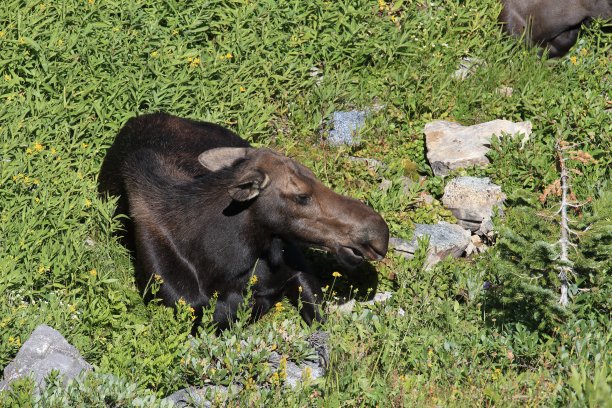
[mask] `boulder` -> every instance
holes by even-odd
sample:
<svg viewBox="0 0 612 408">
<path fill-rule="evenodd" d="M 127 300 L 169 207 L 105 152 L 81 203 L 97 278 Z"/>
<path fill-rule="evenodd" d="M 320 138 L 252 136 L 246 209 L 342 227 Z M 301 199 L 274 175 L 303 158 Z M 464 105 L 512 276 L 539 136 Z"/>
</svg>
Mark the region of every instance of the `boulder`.
<svg viewBox="0 0 612 408">
<path fill-rule="evenodd" d="M 436 121 L 425 124 L 424 131 L 426 137 L 427 157 L 435 176 L 444 176 L 456 169 L 474 166 L 487 166 L 490 162 L 486 157 L 493 136 L 501 137 L 505 134 L 514 135 L 521 133 L 524 135 L 523 141 L 527 140 L 533 127 L 529 121 L 516 123 L 506 120 L 496 120 L 471 126 L 464 126 L 457 123 L 445 121 Z"/>
<path fill-rule="evenodd" d="M 0 391 L 7 389 L 12 381 L 32 375 L 37 391 L 45 387 L 45 379 L 54 369 L 63 376 L 64 382 L 75 377 L 82 372 L 92 370 L 92 366 L 85 361 L 75 347 L 69 344 L 59 332 L 46 325 L 39 325 L 34 331 L 18 352 L 14 360 L 5 367 L 3 379 L 0 383 Z"/>
<path fill-rule="evenodd" d="M 461 256 L 471 241 L 470 238 L 471 233 L 458 225 L 445 222 L 440 222 L 437 224 L 416 224 L 413 238 L 410 242 L 397 238 L 391 238 L 389 244 L 393 249 L 409 259 L 413 257 L 418 245 L 418 239 L 429 235 L 429 241 L 428 254 L 426 262 L 426 267 L 431 267 L 445 258 L 450 255 L 456 258 Z"/>
<path fill-rule="evenodd" d="M 467 229 L 479 235 L 485 235 L 492 230 L 492 225 L 491 218 L 495 209 L 501 212 L 503 203 L 506 197 L 502 192 L 501 187 L 492 183 L 488 177 L 481 178 L 475 177 L 457 177 L 449 182 L 445 188 L 442 202 L 445 207 L 452 211 L 453 215 L 458 219 L 458 224 Z"/>
</svg>

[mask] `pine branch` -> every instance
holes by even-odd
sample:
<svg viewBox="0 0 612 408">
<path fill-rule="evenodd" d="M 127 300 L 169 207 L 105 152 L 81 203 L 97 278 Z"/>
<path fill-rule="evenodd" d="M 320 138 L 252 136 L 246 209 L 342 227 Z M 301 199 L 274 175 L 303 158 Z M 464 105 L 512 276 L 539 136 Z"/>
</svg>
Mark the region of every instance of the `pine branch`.
<svg viewBox="0 0 612 408">
<path fill-rule="evenodd" d="M 560 171 L 561 197 L 561 204 L 560 208 L 561 220 L 561 234 L 559 242 L 561 252 L 559 258 L 561 265 L 558 267 L 559 271 L 559 279 L 561 280 L 560 297 L 559 302 L 563 307 L 567 306 L 569 302 L 568 293 L 568 275 L 573 273 L 568 255 L 568 248 L 572 245 L 569 239 L 569 230 L 570 232 L 567 210 L 571 204 L 568 202 L 569 176 L 563 155 L 563 151 L 569 147 L 563 145 L 561 141 L 557 140 L 556 148 Z"/>
</svg>

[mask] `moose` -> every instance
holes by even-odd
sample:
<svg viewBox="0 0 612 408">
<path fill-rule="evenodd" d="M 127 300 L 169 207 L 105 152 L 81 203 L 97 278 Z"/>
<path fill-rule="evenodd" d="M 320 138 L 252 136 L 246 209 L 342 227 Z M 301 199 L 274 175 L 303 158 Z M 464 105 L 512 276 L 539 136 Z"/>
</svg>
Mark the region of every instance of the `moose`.
<svg viewBox="0 0 612 408">
<path fill-rule="evenodd" d="M 527 43 L 540 46 L 544 49 L 540 55 L 547 49 L 549 57 L 554 58 L 564 56 L 576 42 L 581 25 L 587 23 L 595 18 L 610 19 L 612 15 L 612 0 L 502 0 L 503 8 L 499 18 L 506 33 L 517 37 L 524 35 Z"/>
<path fill-rule="evenodd" d="M 354 267 L 364 260 L 381 260 L 387 253 L 389 237 L 388 225 L 379 214 L 360 201 L 340 195 L 323 185 L 309 169 L 290 158 L 266 148 L 254 148 L 235 133 L 219 125 L 176 117 L 165 113 L 155 113 L 135 117 L 127 121 L 106 153 L 98 178 L 99 193 L 104 197 L 117 196 L 117 214 L 124 214 L 122 240 L 132 254 L 137 285 L 147 303 L 154 297 L 148 289 L 155 280 L 162 282 L 156 295 L 166 306 L 175 306 L 180 299 L 193 306 L 196 316 L 193 333 L 201 321 L 203 310 L 214 298 L 217 303 L 212 317 L 219 331 L 227 328 L 235 319 L 249 287 L 252 291 L 250 321 L 255 321 L 285 296 L 296 306 L 301 305 L 300 313 L 305 323 L 325 321 L 321 308 L 323 296 L 318 278 L 309 268 L 301 251 L 304 246 L 325 249 L 348 267 Z"/>
</svg>

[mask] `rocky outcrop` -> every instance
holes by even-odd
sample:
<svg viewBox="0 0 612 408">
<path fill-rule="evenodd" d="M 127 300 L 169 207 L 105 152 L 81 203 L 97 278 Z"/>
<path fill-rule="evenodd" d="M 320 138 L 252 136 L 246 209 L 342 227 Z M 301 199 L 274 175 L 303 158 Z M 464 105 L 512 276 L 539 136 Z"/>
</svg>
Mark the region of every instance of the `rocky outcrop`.
<svg viewBox="0 0 612 408">
<path fill-rule="evenodd" d="M 500 212 L 502 211 L 502 205 L 506 197 L 502 192 L 501 187 L 492 183 L 489 178 L 465 177 L 459 177 L 452 180 L 446 185 L 442 199 L 443 205 L 450 210 L 458 220 L 458 224 L 467 229 L 479 235 L 485 235 L 493 229 L 491 218 L 495 209 Z"/>
<path fill-rule="evenodd" d="M 69 344 L 59 332 L 46 325 L 40 325 L 34 331 L 29 338 L 23 345 L 12 362 L 8 364 L 4 370 L 3 379 L 0 383 L 0 391 L 7 389 L 12 381 L 32 375 L 35 385 L 36 392 L 45 387 L 45 378 L 54 370 L 58 371 L 65 381 L 75 377 L 82 372 L 92 370 L 92 366 L 85 361 L 75 347 Z"/>
<path fill-rule="evenodd" d="M 427 158 L 435 175 L 440 176 L 447 175 L 453 170 L 467 167 L 488 165 L 489 161 L 486 157 L 493 136 L 501 137 L 505 134 L 509 135 L 524 134 L 524 141 L 530 136 L 532 127 L 531 122 L 520 122 L 516 123 L 505 120 L 496 120 L 471 126 L 464 126 L 457 123 L 445 121 L 435 121 L 426 124 L 424 130 L 426 138 Z"/>
</svg>

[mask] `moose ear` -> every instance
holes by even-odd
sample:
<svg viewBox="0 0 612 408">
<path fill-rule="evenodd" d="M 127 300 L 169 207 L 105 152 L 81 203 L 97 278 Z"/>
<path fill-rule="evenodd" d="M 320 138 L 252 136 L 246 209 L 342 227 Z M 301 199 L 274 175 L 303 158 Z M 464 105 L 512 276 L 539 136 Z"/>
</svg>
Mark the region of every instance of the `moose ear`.
<svg viewBox="0 0 612 408">
<path fill-rule="evenodd" d="M 251 170 L 244 174 L 244 176 L 240 177 L 236 184 L 229 188 L 228 191 L 229 195 L 236 201 L 242 202 L 250 200 L 258 196 L 264 188 L 268 185 L 270 180 L 268 175 L 258 170 Z"/>
<path fill-rule="evenodd" d="M 252 149 L 250 148 L 243 148 L 224 147 L 220 148 L 216 148 L 205 151 L 198 156 L 198 160 L 201 165 L 207 169 L 213 172 L 220 170 L 222 168 L 232 166 L 239 158 L 245 158 Z"/>
</svg>

